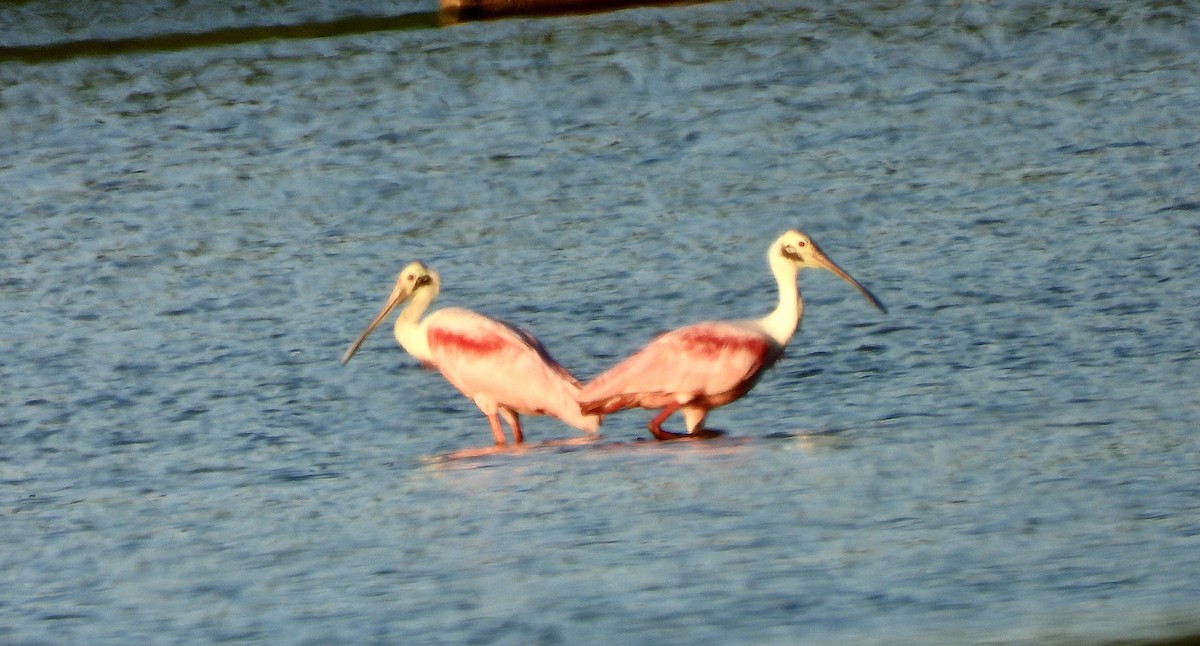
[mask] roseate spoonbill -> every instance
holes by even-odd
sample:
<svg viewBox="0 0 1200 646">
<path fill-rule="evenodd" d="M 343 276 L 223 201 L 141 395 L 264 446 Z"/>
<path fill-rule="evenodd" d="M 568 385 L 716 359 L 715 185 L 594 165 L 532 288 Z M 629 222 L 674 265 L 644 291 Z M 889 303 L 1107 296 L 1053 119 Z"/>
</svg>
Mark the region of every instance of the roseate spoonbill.
<svg viewBox="0 0 1200 646">
<path fill-rule="evenodd" d="M 774 311 L 761 319 L 701 322 L 662 334 L 634 354 L 604 372 L 585 385 L 578 396 L 582 413 L 602 415 L 630 408 L 662 409 L 647 425 L 656 439 L 663 440 L 684 437 L 711 437 L 720 433 L 702 427 L 708 411 L 736 400 L 744 395 L 754 386 L 765 370 L 777 361 L 799 324 L 804 309 L 797 284 L 799 270 L 807 268 L 825 268 L 852 284 L 874 305 L 886 313 L 885 308 L 875 296 L 826 256 L 806 233 L 790 229 L 770 245 L 767 252 L 768 263 L 778 285 L 778 303 Z M 662 429 L 661 423 L 682 408 L 687 434 L 675 433 Z"/>
<path fill-rule="evenodd" d="M 440 276 L 417 260 L 409 264 L 400 272 L 390 295 L 381 310 L 343 355 L 342 364 L 347 363 L 374 329 L 400 303 L 410 301 L 398 316 L 394 326 L 394 335 L 399 344 L 426 367 L 435 368 L 458 390 L 477 405 L 487 418 L 497 446 L 507 444 L 499 417 L 503 417 L 510 428 L 516 444 L 524 441 L 519 415 L 549 415 L 591 435 L 597 434 L 601 419 L 598 415 L 581 413 L 576 397 L 581 385 L 565 368 L 553 360 L 538 340 L 526 331 L 511 324 L 460 308 L 443 308 L 421 318 L 440 291 Z"/>
</svg>

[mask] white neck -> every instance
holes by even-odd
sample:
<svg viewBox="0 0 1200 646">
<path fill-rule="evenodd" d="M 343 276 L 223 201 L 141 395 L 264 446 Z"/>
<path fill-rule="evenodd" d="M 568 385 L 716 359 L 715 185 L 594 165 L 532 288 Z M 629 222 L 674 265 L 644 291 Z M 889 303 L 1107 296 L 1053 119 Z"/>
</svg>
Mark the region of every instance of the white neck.
<svg viewBox="0 0 1200 646">
<path fill-rule="evenodd" d="M 399 314 L 394 325 L 393 334 L 398 343 L 411 355 L 423 362 L 430 362 L 430 352 L 426 336 L 421 328 L 421 319 L 438 294 L 440 286 L 436 279 L 431 284 L 418 288 L 409 302 Z"/>
<path fill-rule="evenodd" d="M 777 254 L 769 254 L 768 262 L 778 286 L 778 302 L 776 307 L 771 313 L 759 320 L 759 323 L 770 337 L 781 346 L 786 345 L 797 329 L 803 313 L 803 305 L 797 283 L 799 268 L 789 260 Z"/>
</svg>

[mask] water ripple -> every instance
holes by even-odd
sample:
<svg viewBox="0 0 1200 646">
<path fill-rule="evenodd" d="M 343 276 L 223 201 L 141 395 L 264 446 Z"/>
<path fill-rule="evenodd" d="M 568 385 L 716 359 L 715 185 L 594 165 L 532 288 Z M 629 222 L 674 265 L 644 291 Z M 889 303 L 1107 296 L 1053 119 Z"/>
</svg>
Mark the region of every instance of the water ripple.
<svg viewBox="0 0 1200 646">
<path fill-rule="evenodd" d="M 1086 2 L 985 4 L 730 2 L 434 29 L 363 30 L 314 38 L 277 35 L 41 59 L 0 61 L 0 313 L 10 340 L 0 360 L 0 483 L 3 640 L 18 643 L 178 641 L 802 643 L 1128 641 L 1193 632 L 1200 567 L 1195 299 L 1197 147 L 1197 34 L 1182 7 Z M 784 358 L 746 398 L 712 414 L 723 440 L 660 444 L 646 440 L 647 410 L 610 415 L 597 443 L 539 446 L 577 435 L 554 420 L 530 418 L 525 451 L 464 453 L 491 440 L 476 406 L 377 333 L 349 367 L 336 359 L 383 301 L 398 266 L 421 257 L 443 272 L 443 300 L 526 324 L 577 374 L 591 377 L 665 328 L 714 317 L 760 316 L 774 304 L 764 246 L 786 227 L 801 227 L 893 308 L 883 317 L 832 275 L 804 273 L 805 321 Z M 328 24 L 338 9 L 292 4 L 166 7 L 156 2 L 63 12 L 37 0 L 0 9 L 12 48 L 279 24 Z"/>
</svg>

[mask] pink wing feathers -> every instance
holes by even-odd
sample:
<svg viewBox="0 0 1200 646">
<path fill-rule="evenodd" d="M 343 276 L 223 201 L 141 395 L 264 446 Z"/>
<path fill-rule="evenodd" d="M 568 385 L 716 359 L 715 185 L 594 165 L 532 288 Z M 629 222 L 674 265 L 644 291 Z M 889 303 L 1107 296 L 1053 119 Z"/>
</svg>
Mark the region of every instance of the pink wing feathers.
<svg viewBox="0 0 1200 646">
<path fill-rule="evenodd" d="M 763 332 L 745 324 L 722 322 L 708 322 L 691 325 L 660 335 L 639 351 L 598 376 L 584 387 L 578 396 L 584 412 L 605 414 L 631 407 L 656 408 L 695 398 L 710 398 L 733 392 L 743 392 L 753 385 L 759 374 L 778 359 L 782 350 Z"/>
<path fill-rule="evenodd" d="M 503 406 L 522 414 L 550 414 L 569 422 L 581 415 L 574 397 L 581 385 L 565 368 L 556 362 L 533 336 L 517 327 L 470 311 L 456 308 L 446 308 L 431 314 L 424 323 L 432 362 L 442 375 L 463 394 L 472 399 L 479 394 L 485 394 Z"/>
</svg>

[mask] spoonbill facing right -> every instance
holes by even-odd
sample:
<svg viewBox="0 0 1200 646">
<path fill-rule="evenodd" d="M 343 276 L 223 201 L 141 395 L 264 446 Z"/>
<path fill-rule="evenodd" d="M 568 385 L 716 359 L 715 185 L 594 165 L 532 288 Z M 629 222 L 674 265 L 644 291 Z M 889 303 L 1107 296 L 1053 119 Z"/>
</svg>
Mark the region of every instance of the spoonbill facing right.
<svg viewBox="0 0 1200 646">
<path fill-rule="evenodd" d="M 417 260 L 409 264 L 400 272 L 390 295 L 381 310 L 343 355 L 342 364 L 348 363 L 369 334 L 402 302 L 411 301 L 398 316 L 394 326 L 394 335 L 399 344 L 426 367 L 435 368 L 464 395 L 473 401 L 487 417 L 496 445 L 506 445 L 506 439 L 498 415 L 509 424 L 515 444 L 524 441 L 519 414 L 549 415 L 593 436 L 597 434 L 601 419 L 595 415 L 581 413 L 575 398 L 581 385 L 565 368 L 553 360 L 538 340 L 526 331 L 511 324 L 460 308 L 443 308 L 421 318 L 440 291 L 440 276 Z"/>
<path fill-rule="evenodd" d="M 803 313 L 803 304 L 797 284 L 799 270 L 807 268 L 827 269 L 852 284 L 874 305 L 882 311 L 887 310 L 875 296 L 826 256 L 806 233 L 790 229 L 769 246 L 767 256 L 769 265 L 778 285 L 778 303 L 774 311 L 761 319 L 702 322 L 661 334 L 640 350 L 587 383 L 578 395 L 581 411 L 587 414 L 606 414 L 630 408 L 661 409 L 647 426 L 654 437 L 663 440 L 685 437 L 710 437 L 720 433 L 702 427 L 708 411 L 736 400 L 751 390 L 763 373 L 779 359 L 798 326 Z M 687 433 L 681 434 L 662 429 L 661 424 L 677 410 L 682 410 Z"/>
</svg>

